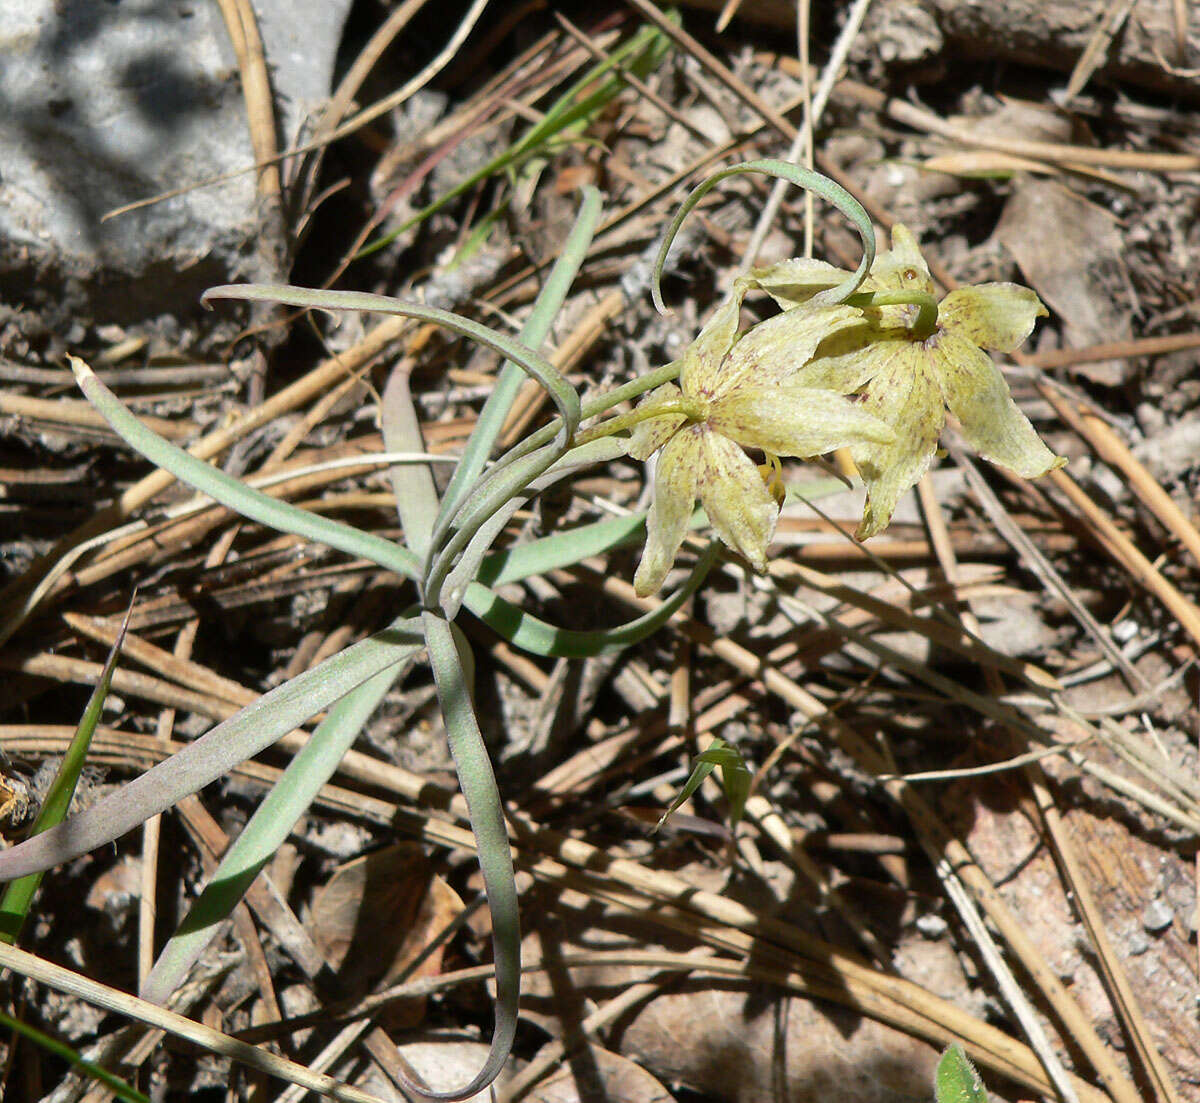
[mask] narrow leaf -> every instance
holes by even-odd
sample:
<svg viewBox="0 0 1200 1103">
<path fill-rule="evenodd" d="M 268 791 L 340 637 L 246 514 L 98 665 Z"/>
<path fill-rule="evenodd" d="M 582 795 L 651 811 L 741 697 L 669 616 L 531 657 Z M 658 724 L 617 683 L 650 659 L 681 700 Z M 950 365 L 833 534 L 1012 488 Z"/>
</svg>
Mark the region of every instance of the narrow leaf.
<svg viewBox="0 0 1200 1103">
<path fill-rule="evenodd" d="M 444 496 L 434 536 L 446 528 L 484 468 L 517 395 L 523 373 L 519 366 L 509 361 L 502 367 L 493 390 L 485 403 Z M 592 187 L 584 188 L 582 203 L 575 224 L 520 333 L 521 343 L 538 351 L 546 338 L 585 257 L 601 213 L 602 203 L 599 191 Z"/>
<path fill-rule="evenodd" d="M 490 553 L 484 560 L 477 574 L 477 580 L 491 588 L 578 563 L 582 560 L 625 546 L 640 543 L 644 537 L 645 512 L 622 517 L 608 518 L 557 532 L 522 545 Z"/>
<path fill-rule="evenodd" d="M 87 1076 L 106 1086 L 116 1097 L 129 1103 L 150 1103 L 149 1098 L 112 1073 L 95 1063 L 86 1059 L 70 1046 L 0 1010 L 0 1023 L 26 1038 L 47 1052 L 63 1060 Z"/>
<path fill-rule="evenodd" d="M 405 303 L 390 297 L 351 291 L 327 291 L 282 285 L 246 285 L 221 286 L 209 289 L 202 298 L 205 303 L 218 299 L 276 302 L 294 306 L 333 311 L 354 310 L 402 316 L 442 326 L 495 351 L 513 362 L 544 387 L 558 409 L 564 428 L 564 441 L 569 441 L 577 430 L 580 418 L 580 401 L 577 392 L 549 362 L 518 341 L 470 319 L 451 312 L 419 304 Z"/>
<path fill-rule="evenodd" d="M 61 762 L 31 831 L 31 835 L 37 835 L 62 822 L 67 816 L 94 732 L 99 723 L 128 626 L 133 607 L 132 601 L 107 657 L 96 685 L 88 701 L 75 734 Z M 34 896 L 43 876 L 43 872 L 36 872 L 8 883 L 0 901 L 0 941 L 16 944 Z"/>
<path fill-rule="evenodd" d="M 468 584 L 475 579 L 484 556 L 514 514 L 532 497 L 583 468 L 606 462 L 624 454 L 624 444 L 613 438 L 601 438 L 570 450 L 547 467 L 545 462 L 537 462 L 528 478 L 517 484 L 511 484 L 511 496 L 506 498 L 485 498 L 488 508 L 473 514 L 444 550 L 444 558 L 448 559 L 471 531 L 471 524 L 477 525 L 458 561 L 448 573 L 441 587 L 440 603 L 448 618 L 456 617 Z M 430 601 L 437 592 L 434 588 L 443 563 L 441 559 L 431 568 L 426 594 Z M 522 465 L 518 464 L 511 470 L 514 477 Z M 486 511 L 492 507 L 494 511 L 489 517 Z M 492 493 L 498 493 L 500 488 L 495 486 Z"/>
<path fill-rule="evenodd" d="M 394 465 L 387 470 L 396 499 L 397 511 L 407 544 L 422 561 L 428 553 L 434 520 L 440 506 L 431 470 L 428 465 Z M 385 450 L 390 452 L 423 451 L 425 443 L 413 403 L 409 384 L 411 364 L 401 361 L 393 366 L 382 396 L 381 427 Z"/>
<path fill-rule="evenodd" d="M 384 539 L 270 497 L 172 444 L 143 425 L 98 378 L 87 364 L 75 357 L 70 357 L 70 362 L 81 390 L 114 431 L 139 453 L 180 480 L 240 514 L 282 532 L 294 534 L 369 561 L 413 580 L 419 576 L 419 561 L 411 551 Z"/>
<path fill-rule="evenodd" d="M 465 1100 L 488 1087 L 498 1076 L 508 1058 L 516 1032 L 520 981 L 520 935 L 518 897 L 507 830 L 495 777 L 475 715 L 459 649 L 449 622 L 432 611 L 423 613 L 426 640 L 449 741 L 474 832 L 492 920 L 496 994 L 494 1032 L 485 1064 L 472 1082 L 457 1090 L 442 1092 L 418 1091 L 424 1098 L 445 1101 Z"/>
<path fill-rule="evenodd" d="M 117 838 L 228 772 L 383 670 L 407 659 L 419 642 L 417 621 L 399 619 L 385 630 L 355 644 L 270 692 L 103 800 L 45 832 L 0 853 L 0 882 L 49 869 Z"/>
<path fill-rule="evenodd" d="M 756 173 L 785 180 L 813 193 L 833 204 L 855 225 L 863 245 L 863 257 L 856 272 L 837 287 L 819 293 L 810 302 L 829 305 L 840 303 L 856 291 L 866 277 L 875 258 L 876 245 L 873 224 L 865 209 L 851 194 L 835 182 L 819 173 L 785 161 L 765 159 L 735 165 L 713 174 L 694 189 L 680 207 L 664 235 L 653 266 L 652 295 L 655 306 L 661 314 L 666 312 L 661 296 L 660 279 L 672 241 L 686 217 L 709 190 L 728 177 L 741 174 Z"/>
<path fill-rule="evenodd" d="M 393 683 L 405 668 L 403 664 L 386 668 L 338 700 L 298 754 L 293 759 L 224 855 L 210 880 L 164 948 L 143 986 L 142 998 L 162 1005 L 185 980 L 188 972 L 261 871 L 311 805 Z M 414 640 L 410 657 L 421 646 Z"/>
<path fill-rule="evenodd" d="M 464 605 L 499 634 L 516 646 L 531 653 L 550 657 L 583 658 L 618 652 L 646 638 L 668 621 L 698 588 L 716 558 L 718 547 L 714 541 L 700 558 L 684 586 L 655 609 L 623 625 L 603 630 L 571 630 L 548 624 L 479 584 L 472 584 L 467 590 Z"/>
</svg>

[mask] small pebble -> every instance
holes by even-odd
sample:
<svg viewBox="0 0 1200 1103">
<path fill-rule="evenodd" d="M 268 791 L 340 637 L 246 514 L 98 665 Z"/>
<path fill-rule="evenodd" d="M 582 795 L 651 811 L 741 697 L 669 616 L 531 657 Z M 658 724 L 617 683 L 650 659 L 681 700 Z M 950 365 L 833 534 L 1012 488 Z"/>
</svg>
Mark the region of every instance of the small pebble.
<svg viewBox="0 0 1200 1103">
<path fill-rule="evenodd" d="M 924 938 L 931 940 L 939 939 L 947 933 L 948 925 L 942 917 L 933 913 L 921 915 L 917 920 L 915 924 L 918 931 Z"/>
<path fill-rule="evenodd" d="M 1151 902 L 1143 912 L 1142 923 L 1144 929 L 1152 933 L 1160 932 L 1171 926 L 1174 918 L 1173 910 L 1165 900 L 1158 898 Z"/>
</svg>

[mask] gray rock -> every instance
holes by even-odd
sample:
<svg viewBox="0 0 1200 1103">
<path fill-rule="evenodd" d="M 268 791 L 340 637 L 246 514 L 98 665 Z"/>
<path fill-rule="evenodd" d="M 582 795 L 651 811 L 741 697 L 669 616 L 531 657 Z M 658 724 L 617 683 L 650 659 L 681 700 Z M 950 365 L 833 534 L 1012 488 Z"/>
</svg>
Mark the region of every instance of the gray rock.
<svg viewBox="0 0 1200 1103">
<path fill-rule="evenodd" d="M 100 218 L 113 208 L 254 164 L 235 56 L 216 4 L 191 0 L 0 0 L 0 207 L 0 291 L 17 300 L 50 309 L 56 321 L 83 310 L 96 320 L 126 322 L 193 303 L 205 286 L 254 273 L 254 246 L 261 227 L 254 173 L 245 173 L 104 222 Z M 289 0 L 254 0 L 274 91 L 281 145 L 293 142 L 306 116 L 326 100 L 349 0 L 313 0 L 303 6 L 303 19 Z"/>
<path fill-rule="evenodd" d="M 1142 916 L 1142 924 L 1145 930 L 1152 933 L 1157 933 L 1166 929 L 1172 925 L 1174 917 L 1173 909 L 1167 901 L 1159 897 L 1152 901 L 1145 909 Z"/>
</svg>

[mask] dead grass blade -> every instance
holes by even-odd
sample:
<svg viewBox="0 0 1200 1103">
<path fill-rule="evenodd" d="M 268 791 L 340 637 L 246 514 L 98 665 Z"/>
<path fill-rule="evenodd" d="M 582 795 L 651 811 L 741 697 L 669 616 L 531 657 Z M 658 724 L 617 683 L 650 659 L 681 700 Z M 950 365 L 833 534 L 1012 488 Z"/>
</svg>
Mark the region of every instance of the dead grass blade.
<svg viewBox="0 0 1200 1103">
<path fill-rule="evenodd" d="M 92 980 L 14 947 L 0 944 L 0 963 L 20 975 L 27 977 L 65 994 L 162 1030 L 196 1045 L 209 1052 L 226 1057 L 257 1070 L 344 1103 L 384 1103 L 379 1098 L 288 1060 L 260 1047 L 253 1046 L 166 1009 Z"/>
<path fill-rule="evenodd" d="M 1112 948 L 1090 889 L 1083 876 L 1072 845 L 1038 759 L 1027 762 L 1025 772 L 1047 835 L 1051 839 L 1067 896 L 1090 935 L 1108 991 L 1121 1022 L 1133 1040 L 1140 1063 L 1150 1077 L 1161 1103 L 1174 1103 L 1176 1096 L 1160 1054 L 1150 1039 L 1146 1023 L 1130 987 L 1126 973 Z M 946 576 L 954 581 L 958 568 L 952 546 L 947 542 L 944 514 L 927 475 L 918 486 L 922 508 Z M 963 911 L 960 900 L 961 889 L 956 880 L 946 885 L 1005 994 L 1016 984 L 991 945 L 989 934 L 976 915 Z M 1019 1014 L 1025 1031 L 1039 1054 L 1046 1058 L 1040 1027 L 1026 1006 Z M 996 669 L 987 669 L 988 690 L 999 698 L 1004 689 Z M 977 634 L 980 626 L 969 606 L 960 612 L 965 628 Z M 1061 1078 L 1055 1074 L 1056 1057 L 1047 1054 L 1054 1063 L 1046 1067 L 1062 1090 Z M 1025 1000 L 1018 989 L 1009 999 Z M 1019 741 L 1018 729 L 1009 727 L 1010 733 Z M 945 868 L 938 873 L 954 875 Z"/>
<path fill-rule="evenodd" d="M 783 115 L 764 100 L 690 34 L 668 18 L 664 13 L 649 0 L 627 0 L 627 3 L 657 27 L 683 50 L 690 55 L 718 80 L 779 133 L 789 141 L 795 138 L 798 131 Z"/>
<path fill-rule="evenodd" d="M 1134 1048 L 1139 1063 L 1151 1082 L 1156 1099 L 1163 1103 L 1176 1103 L 1179 1097 L 1162 1057 L 1152 1040 L 1145 1018 L 1129 983 L 1128 977 L 1102 923 L 1095 898 L 1075 856 L 1068 830 L 1040 771 L 1035 770 L 1028 772 L 1035 800 L 1054 845 L 1055 855 L 1070 898 L 1088 933 L 1109 995 Z"/>
<path fill-rule="evenodd" d="M 1022 358 L 1022 363 L 1045 370 L 1104 360 L 1155 356 L 1200 347 L 1200 334 L 1192 332 L 1106 343 L 1079 348 L 1065 348 L 1026 353 Z"/>
<path fill-rule="evenodd" d="M 1041 581 L 1045 589 L 1058 595 L 1066 604 L 1074 617 L 1135 691 L 1148 689 L 1144 679 L 1125 657 L 1106 629 L 1100 625 L 1037 546 L 1013 519 L 972 462 L 961 449 L 952 446 L 950 452 L 991 523 L 1018 553 L 1025 564 Z"/>
<path fill-rule="evenodd" d="M 266 61 L 256 16 L 248 0 L 217 0 L 238 62 L 252 146 L 258 166 L 258 189 L 265 200 L 277 201 L 282 190 L 277 164 L 276 123 Z"/>
<path fill-rule="evenodd" d="M 1098 19 L 1092 35 L 1072 70 L 1063 94 L 1067 102 L 1080 94 L 1096 71 L 1105 64 L 1109 49 L 1114 39 L 1124 25 L 1136 0 L 1111 0 Z"/>
<path fill-rule="evenodd" d="M 1078 401 L 1072 401 L 1049 382 L 1038 382 L 1039 393 L 1050 402 L 1064 422 L 1073 428 L 1093 449 L 1100 458 L 1124 476 L 1136 496 L 1188 550 L 1196 565 L 1200 567 L 1200 532 L 1107 422 L 1088 406 Z"/>
<path fill-rule="evenodd" d="M 1159 599 L 1196 644 L 1200 644 L 1200 609 L 1171 584 L 1117 527 L 1107 515 L 1078 485 L 1070 476 L 1060 469 L 1051 473 L 1048 478 L 1055 488 L 1061 491 L 1087 524 L 1090 532 L 1106 553 L 1125 569 L 1132 579 Z"/>
<path fill-rule="evenodd" d="M 1070 163 L 1131 171 L 1162 172 L 1194 172 L 1200 168 L 1200 156 L 1189 154 L 1157 153 L 1096 148 L 1058 143 L 996 138 L 949 123 L 931 111 L 889 96 L 856 81 L 839 82 L 836 91 L 863 106 L 920 131 L 937 135 L 959 146 L 988 149 L 1054 163 Z"/>
</svg>

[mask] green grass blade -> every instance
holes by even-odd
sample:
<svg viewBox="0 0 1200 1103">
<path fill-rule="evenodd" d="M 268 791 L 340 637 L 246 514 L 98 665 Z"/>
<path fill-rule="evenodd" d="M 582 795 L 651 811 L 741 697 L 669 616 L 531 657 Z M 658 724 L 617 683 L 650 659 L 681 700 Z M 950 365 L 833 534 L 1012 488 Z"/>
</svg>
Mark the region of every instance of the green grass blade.
<svg viewBox="0 0 1200 1103">
<path fill-rule="evenodd" d="M 661 31 L 651 26 L 643 26 L 628 41 L 597 64 L 567 90 L 537 123 L 516 144 L 510 164 L 529 156 L 565 130 L 593 116 L 607 105 L 626 85 L 624 77 L 619 74 L 608 76 L 601 85 L 582 99 L 576 99 L 598 80 L 629 59 L 628 69 L 637 77 L 647 77 L 667 54 L 672 44 Z"/>
<path fill-rule="evenodd" d="M 680 207 L 665 233 L 653 266 L 652 295 L 655 307 L 662 313 L 666 312 L 661 296 L 660 279 L 672 241 L 686 217 L 706 193 L 729 176 L 751 173 L 762 174 L 788 181 L 825 199 L 838 208 L 855 226 L 863 244 L 863 257 L 856 272 L 838 286 L 814 296 L 811 302 L 825 304 L 840 303 L 857 290 L 867 275 L 875 257 L 876 245 L 873 225 L 869 216 L 857 199 L 835 182 L 817 172 L 781 160 L 765 159 L 735 165 L 715 173 L 695 188 Z"/>
<path fill-rule="evenodd" d="M 449 622 L 434 612 L 425 611 L 424 620 L 426 640 L 449 741 L 474 832 L 492 920 L 496 986 L 495 1025 L 489 1052 L 482 1069 L 471 1082 L 459 1090 L 431 1093 L 422 1089 L 419 1094 L 432 1100 L 465 1100 L 493 1083 L 509 1056 L 515 1035 L 520 987 L 520 932 L 518 899 L 510 847 L 498 789 L 472 704 L 470 690 L 464 676 L 463 663 Z"/>
<path fill-rule="evenodd" d="M 714 761 L 721 772 L 722 786 L 728 805 L 728 816 L 731 828 L 735 829 L 742 819 L 750 792 L 753 776 L 736 748 L 730 745 L 723 745 L 719 747 L 710 747 L 698 757 L 702 760 Z"/>
<path fill-rule="evenodd" d="M 480 475 L 502 429 L 522 382 L 522 369 L 510 361 L 502 367 L 493 390 L 485 403 L 444 496 L 434 533 L 437 542 Z M 590 246 L 602 209 L 602 198 L 597 188 L 589 187 L 584 189 L 580 210 L 570 234 L 520 333 L 520 341 L 528 347 L 538 351 L 546 338 Z"/>
<path fill-rule="evenodd" d="M 583 658 L 618 652 L 646 638 L 668 621 L 701 584 L 717 555 L 719 547 L 713 542 L 701 557 L 685 585 L 655 609 L 621 626 L 604 630 L 580 631 L 550 625 L 477 583 L 468 587 L 464 604 L 468 609 L 515 646 L 531 653 L 550 657 Z"/>
<path fill-rule="evenodd" d="M 245 284 L 214 287 L 205 292 L 201 300 L 207 304 L 214 299 L 276 302 L 294 306 L 332 311 L 351 310 L 402 316 L 438 325 L 471 339 L 512 361 L 544 387 L 557 408 L 565 429 L 563 441 L 569 441 L 577 430 L 580 418 L 580 401 L 577 392 L 547 360 L 514 339 L 455 313 L 419 304 L 405 303 L 390 297 L 351 291 L 326 291 L 282 285 Z"/>
<path fill-rule="evenodd" d="M 554 570 L 571 566 L 587 558 L 601 555 L 616 549 L 640 543 L 644 540 L 645 512 L 621 517 L 610 517 L 551 534 L 517 546 L 489 553 L 482 561 L 475 580 L 488 587 L 496 587 Z M 787 486 L 787 501 L 810 501 L 846 490 L 840 479 L 828 478 Z M 703 527 L 708 522 L 702 510 L 696 510 L 691 523 L 692 528 Z"/>
<path fill-rule="evenodd" d="M 61 864 L 117 838 L 228 772 L 383 670 L 407 659 L 419 642 L 419 621 L 400 618 L 385 630 L 355 644 L 268 693 L 104 799 L 53 828 L 0 853 L 0 881 L 11 880 Z"/>
<path fill-rule="evenodd" d="M 557 532 L 522 545 L 490 553 L 483 561 L 476 577 L 478 582 L 491 588 L 576 564 L 584 559 L 639 542 L 644 538 L 645 512 L 624 517 L 608 518 Z"/>
<path fill-rule="evenodd" d="M 70 1046 L 0 1010 L 0 1024 L 10 1028 L 46 1051 L 63 1060 L 86 1075 L 103 1084 L 118 1098 L 129 1103 L 150 1103 L 149 1098 L 112 1073 L 83 1057 Z"/>
<path fill-rule="evenodd" d="M 407 545 L 422 561 L 428 555 L 434 519 L 439 510 L 439 501 L 430 465 L 406 465 L 390 466 L 388 473 L 396 500 L 397 511 Z M 381 429 L 385 452 L 422 452 L 425 444 L 413 402 L 409 383 L 410 370 L 403 362 L 392 367 L 382 398 Z"/>
<path fill-rule="evenodd" d="M 144 984 L 140 997 L 162 1005 L 185 980 L 188 972 L 259 873 L 291 833 L 297 821 L 307 811 L 406 664 L 383 670 L 338 700 L 301 750 L 293 759 L 224 855 L 212 877 L 160 954 Z M 414 640 L 411 654 L 415 654 L 421 645 Z"/>
<path fill-rule="evenodd" d="M 70 362 L 81 390 L 114 431 L 139 453 L 180 480 L 243 516 L 280 531 L 300 536 L 377 564 L 414 580 L 419 577 L 420 562 L 409 549 L 323 516 L 303 510 L 258 491 L 172 444 L 143 425 L 98 378 L 89 366 L 72 356 Z"/>
<path fill-rule="evenodd" d="M 408 230 L 422 222 L 486 179 L 515 167 L 533 155 L 561 132 L 603 109 L 626 86 L 623 77 L 611 77 L 598 89 L 577 103 L 577 96 L 616 66 L 633 55 L 634 59 L 628 67 L 637 75 L 644 77 L 666 56 L 671 44 L 657 28 L 643 27 L 628 41 L 591 69 L 552 104 L 543 117 L 515 142 L 482 167 L 394 229 L 367 245 L 356 254 L 355 259 L 362 259 L 385 247 Z"/>
<path fill-rule="evenodd" d="M 131 603 L 71 742 L 46 795 L 30 834 L 37 835 L 62 822 L 67 816 L 86 758 L 93 734 L 100 721 L 104 702 L 109 692 L 132 609 Z M 14 945 L 19 936 L 43 873 L 36 872 L 10 882 L 0 898 L 0 941 Z"/>
</svg>

